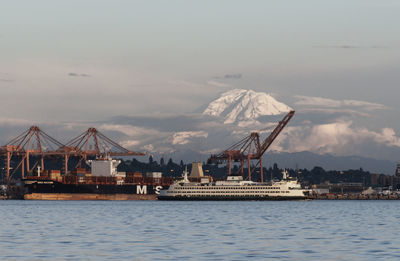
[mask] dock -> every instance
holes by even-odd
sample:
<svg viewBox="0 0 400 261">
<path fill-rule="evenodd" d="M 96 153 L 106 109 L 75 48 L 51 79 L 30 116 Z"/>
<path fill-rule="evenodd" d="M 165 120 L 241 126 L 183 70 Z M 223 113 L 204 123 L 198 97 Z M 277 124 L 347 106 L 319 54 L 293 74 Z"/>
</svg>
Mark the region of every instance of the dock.
<svg viewBox="0 0 400 261">
<path fill-rule="evenodd" d="M 310 199 L 315 200 L 398 200 L 400 199 L 400 195 L 395 193 L 391 194 L 361 194 L 338 194 L 331 193 L 327 194 L 323 194 L 321 195 L 315 194 L 310 196 Z"/>
</svg>

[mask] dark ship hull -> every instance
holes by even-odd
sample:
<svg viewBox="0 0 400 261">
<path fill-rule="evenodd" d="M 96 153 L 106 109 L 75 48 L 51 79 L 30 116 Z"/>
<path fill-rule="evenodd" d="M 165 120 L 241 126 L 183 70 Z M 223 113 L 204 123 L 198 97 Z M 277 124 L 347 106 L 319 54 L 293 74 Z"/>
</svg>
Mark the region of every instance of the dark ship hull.
<svg viewBox="0 0 400 261">
<path fill-rule="evenodd" d="M 145 179 L 137 180 L 137 182 L 118 184 L 114 182 L 89 182 L 85 181 L 81 182 L 68 182 L 64 179 L 61 181 L 57 181 L 49 179 L 24 179 L 24 188 L 25 190 L 24 199 L 37 200 L 143 200 L 147 199 L 152 200 L 156 200 L 160 190 L 169 186 L 169 180 L 152 180 L 150 181 Z"/>
</svg>

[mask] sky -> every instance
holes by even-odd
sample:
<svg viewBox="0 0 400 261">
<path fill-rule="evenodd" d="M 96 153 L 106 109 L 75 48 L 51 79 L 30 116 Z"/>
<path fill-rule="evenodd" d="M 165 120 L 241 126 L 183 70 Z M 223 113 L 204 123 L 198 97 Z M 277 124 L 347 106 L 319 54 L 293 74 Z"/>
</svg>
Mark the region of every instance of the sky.
<svg viewBox="0 0 400 261">
<path fill-rule="evenodd" d="M 232 0 L 206 1 L 146 1 L 62 0 L 12 1 L 0 0 L 0 123 L 3 127 L 0 140 L 3 145 L 15 132 L 33 124 L 48 126 L 56 125 L 73 127 L 77 130 L 88 124 L 99 122 L 106 123 L 115 116 L 150 116 L 190 114 L 199 110 L 222 93 L 235 88 L 248 89 L 269 93 L 279 100 L 296 109 L 303 109 L 311 119 L 315 117 L 317 105 L 322 119 L 327 114 L 326 109 L 342 109 L 347 100 L 375 104 L 380 108 L 363 107 L 363 117 L 358 109 L 349 112 L 345 121 L 338 116 L 331 123 L 343 127 L 356 125 L 355 129 L 378 133 L 385 129 L 393 129 L 395 138 L 400 134 L 399 105 L 400 89 L 400 2 L 393 0 L 376 0 L 236 1 Z M 337 103 L 332 107 L 325 104 L 333 100 Z M 358 154 L 354 149 L 343 154 Z M 55 133 L 61 135 L 62 131 L 54 129 Z M 310 109 L 307 105 L 316 105 Z"/>
</svg>

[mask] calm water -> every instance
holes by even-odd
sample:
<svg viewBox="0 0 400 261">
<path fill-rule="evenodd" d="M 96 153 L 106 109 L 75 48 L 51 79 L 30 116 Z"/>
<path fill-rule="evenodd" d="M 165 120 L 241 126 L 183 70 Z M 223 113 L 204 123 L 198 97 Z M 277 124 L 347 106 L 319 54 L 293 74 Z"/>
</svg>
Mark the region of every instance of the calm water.
<svg viewBox="0 0 400 261">
<path fill-rule="evenodd" d="M 109 201 L 0 201 L 0 260 L 174 260 L 346 260 L 400 260 L 400 201 L 341 201 L 279 202 L 177 202 L 142 201 L 113 202 Z"/>
</svg>

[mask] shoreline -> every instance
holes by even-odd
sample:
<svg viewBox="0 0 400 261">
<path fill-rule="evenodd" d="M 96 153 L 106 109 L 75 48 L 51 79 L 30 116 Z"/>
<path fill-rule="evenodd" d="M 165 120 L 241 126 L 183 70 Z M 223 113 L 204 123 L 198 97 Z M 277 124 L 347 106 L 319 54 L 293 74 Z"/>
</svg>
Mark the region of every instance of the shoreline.
<svg viewBox="0 0 400 261">
<path fill-rule="evenodd" d="M 4 196 L 0 197 L 0 200 L 111 200 L 118 201 L 141 200 L 159 200 L 156 194 L 147 195 L 129 194 L 98 194 L 76 193 L 32 193 L 30 194 L 25 194 L 23 198 L 19 197 L 6 197 Z M 328 194 L 324 195 L 313 195 L 308 198 L 300 201 L 309 200 L 400 200 L 400 195 L 396 194 L 386 195 L 370 194 L 372 195 L 352 194 Z M 265 201 L 287 201 L 285 200 L 262 200 Z M 249 201 L 259 201 L 254 199 Z M 221 201 L 227 201 L 229 200 L 218 200 Z M 245 200 L 237 200 L 240 201 L 247 201 Z M 234 201 L 231 199 L 228 201 Z M 191 201 L 197 201 L 196 199 Z"/>
</svg>

